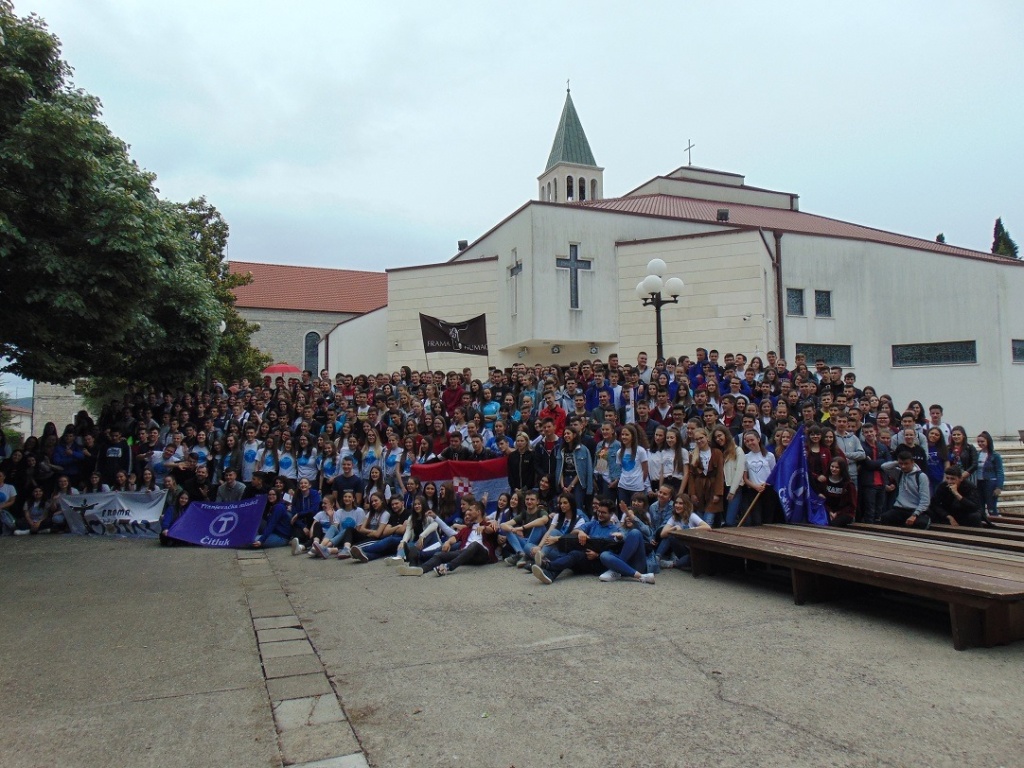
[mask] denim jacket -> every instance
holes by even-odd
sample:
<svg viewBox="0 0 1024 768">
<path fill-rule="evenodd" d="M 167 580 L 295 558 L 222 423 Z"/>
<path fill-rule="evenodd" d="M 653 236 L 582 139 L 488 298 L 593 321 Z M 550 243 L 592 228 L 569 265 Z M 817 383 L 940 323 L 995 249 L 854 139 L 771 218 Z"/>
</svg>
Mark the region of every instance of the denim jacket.
<svg viewBox="0 0 1024 768">
<path fill-rule="evenodd" d="M 607 449 L 607 454 L 606 459 L 609 466 L 609 480 L 613 482 L 618 480 L 621 474 L 621 463 L 620 459 L 622 447 L 618 440 L 614 440 L 609 444 L 606 445 L 603 440 L 597 443 L 595 454 L 595 475 L 596 471 L 597 458 L 602 450 Z"/>
</svg>

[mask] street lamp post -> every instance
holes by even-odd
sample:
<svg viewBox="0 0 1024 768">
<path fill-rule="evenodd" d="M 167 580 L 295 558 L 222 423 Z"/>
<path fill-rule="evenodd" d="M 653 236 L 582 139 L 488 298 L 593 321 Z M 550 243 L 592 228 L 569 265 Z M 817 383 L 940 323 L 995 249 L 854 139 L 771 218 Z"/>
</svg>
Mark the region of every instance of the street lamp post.
<svg viewBox="0 0 1024 768">
<path fill-rule="evenodd" d="M 643 306 L 651 306 L 655 307 L 657 359 L 664 359 L 662 322 L 661 311 L 663 305 L 678 303 L 678 297 L 682 292 L 685 283 L 678 277 L 663 279 L 667 266 L 663 260 L 657 258 L 651 260 L 647 266 L 647 276 L 636 286 L 636 294 L 642 300 Z M 666 293 L 671 298 L 665 298 Z"/>
</svg>

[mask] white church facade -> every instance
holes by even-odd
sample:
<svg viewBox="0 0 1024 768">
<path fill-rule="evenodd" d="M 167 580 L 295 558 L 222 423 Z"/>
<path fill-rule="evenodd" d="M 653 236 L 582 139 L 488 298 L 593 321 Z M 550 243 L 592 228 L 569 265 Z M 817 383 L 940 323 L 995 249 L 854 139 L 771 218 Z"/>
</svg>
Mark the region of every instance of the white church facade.
<svg viewBox="0 0 1024 768">
<path fill-rule="evenodd" d="M 375 332 L 359 328 L 360 317 L 337 328 L 376 347 L 375 368 L 480 369 L 522 363 L 560 364 L 617 353 L 622 361 L 633 361 L 640 350 L 655 354 L 654 310 L 643 306 L 635 291 L 650 259 L 659 258 L 685 283 L 678 302 L 662 308 L 666 356 L 693 355 L 698 346 L 753 355 L 775 350 L 790 363 L 797 352 L 826 359 L 856 373 L 859 384 L 871 383 L 902 407 L 911 399 L 944 404 L 948 420 L 1006 436 L 1024 427 L 1024 408 L 1016 394 L 1024 390 L 1024 287 L 1024 262 L 803 213 L 797 195 L 749 186 L 741 175 L 688 166 L 656 178 L 617 198 L 604 198 L 603 171 L 596 163 L 569 94 L 547 165 L 538 179 L 537 199 L 523 205 L 446 262 L 388 270 L 388 306 L 373 317 Z M 421 311 L 453 322 L 487 314 L 489 358 L 434 353 L 424 360 L 418 316 Z M 343 355 L 324 355 L 320 357 L 331 371 L 367 372 L 350 366 Z"/>
</svg>

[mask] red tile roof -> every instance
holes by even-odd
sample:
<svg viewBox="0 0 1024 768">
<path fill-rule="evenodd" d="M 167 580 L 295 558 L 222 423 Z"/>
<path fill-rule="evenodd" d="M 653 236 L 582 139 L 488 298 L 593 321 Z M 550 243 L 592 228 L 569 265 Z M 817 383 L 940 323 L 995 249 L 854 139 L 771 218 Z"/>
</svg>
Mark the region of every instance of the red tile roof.
<svg viewBox="0 0 1024 768">
<path fill-rule="evenodd" d="M 373 272 L 235 261 L 230 261 L 229 267 L 232 274 L 252 272 L 253 282 L 235 289 L 238 307 L 313 311 L 362 314 L 387 304 L 387 275 L 382 272 Z"/>
<path fill-rule="evenodd" d="M 803 212 L 727 202 L 719 202 L 660 194 L 651 194 L 574 203 L 570 204 L 595 209 L 700 222 L 717 223 L 718 209 L 729 209 L 729 226 L 776 230 L 788 232 L 867 241 L 1006 264 L 1024 264 L 1020 261 L 982 252 L 889 232 Z"/>
</svg>

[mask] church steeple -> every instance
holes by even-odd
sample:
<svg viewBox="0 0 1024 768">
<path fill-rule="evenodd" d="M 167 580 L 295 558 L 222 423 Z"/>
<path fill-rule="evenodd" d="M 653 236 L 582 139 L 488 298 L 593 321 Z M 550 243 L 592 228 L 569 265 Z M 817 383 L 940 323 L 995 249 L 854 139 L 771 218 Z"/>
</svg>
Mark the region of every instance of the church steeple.
<svg viewBox="0 0 1024 768">
<path fill-rule="evenodd" d="M 603 195 L 603 168 L 598 167 L 574 105 L 569 88 L 544 173 L 539 178 L 539 201 L 568 202 L 601 199 Z"/>
</svg>

